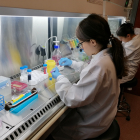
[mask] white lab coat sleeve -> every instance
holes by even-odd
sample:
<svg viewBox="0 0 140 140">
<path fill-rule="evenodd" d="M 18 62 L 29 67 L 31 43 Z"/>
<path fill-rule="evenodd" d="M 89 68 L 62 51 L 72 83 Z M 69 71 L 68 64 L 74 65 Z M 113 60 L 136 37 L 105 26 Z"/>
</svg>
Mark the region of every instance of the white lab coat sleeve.
<svg viewBox="0 0 140 140">
<path fill-rule="evenodd" d="M 72 61 L 72 65 L 70 67 L 76 70 L 82 70 L 83 68 L 84 62 L 82 61 L 78 62 L 74 61 Z"/>
<path fill-rule="evenodd" d="M 58 76 L 57 81 L 55 85 L 56 91 L 60 97 L 61 99 L 65 104 L 67 106 L 71 108 L 74 108 L 84 106 L 91 103 L 94 99 L 97 93 L 102 86 L 101 87 L 102 81 L 106 82 L 103 79 L 104 76 L 99 68 L 95 67 L 95 68 L 91 70 L 95 72 L 85 71 L 81 73 L 79 82 L 76 84 L 71 84 L 69 80 L 64 76 L 62 75 Z"/>
</svg>

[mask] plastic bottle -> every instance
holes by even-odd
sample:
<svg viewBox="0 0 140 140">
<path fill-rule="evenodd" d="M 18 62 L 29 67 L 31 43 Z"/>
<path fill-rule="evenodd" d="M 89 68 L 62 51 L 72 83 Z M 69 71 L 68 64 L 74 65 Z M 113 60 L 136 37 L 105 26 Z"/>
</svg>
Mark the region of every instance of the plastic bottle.
<svg viewBox="0 0 140 140">
<path fill-rule="evenodd" d="M 71 48 L 72 55 L 71 53 L 71 59 L 74 59 L 75 55 L 74 57 L 74 50 L 75 49 Z"/>
<path fill-rule="evenodd" d="M 55 69 L 56 62 L 53 60 L 47 60 L 46 65 L 47 63 L 47 72 L 50 77 L 52 77 L 52 74 L 49 72 L 51 72 L 54 67 Z"/>
<path fill-rule="evenodd" d="M 26 64 L 24 67 L 24 73 L 27 74 L 27 72 L 28 66 Z"/>
<path fill-rule="evenodd" d="M 47 64 L 43 64 L 44 74 L 47 74 Z"/>
<path fill-rule="evenodd" d="M 83 61 L 82 60 L 83 54 L 82 53 L 82 49 L 80 49 L 79 52 L 79 60 Z"/>
<path fill-rule="evenodd" d="M 28 83 L 29 81 L 30 79 L 31 81 L 31 71 L 33 70 L 29 69 L 27 70 L 28 76 Z"/>
<path fill-rule="evenodd" d="M 76 41 L 72 40 L 73 48 L 75 48 L 76 47 L 75 42 Z"/>
<path fill-rule="evenodd" d="M 79 40 L 77 38 L 76 40 L 77 44 L 79 44 Z"/>
<path fill-rule="evenodd" d="M 69 40 L 70 47 L 73 48 L 73 46 L 71 40 Z"/>
<path fill-rule="evenodd" d="M 79 60 L 79 49 L 80 51 L 79 46 L 78 46 L 74 49 L 75 55 L 75 59 L 78 60 Z"/>
<path fill-rule="evenodd" d="M 82 50 L 83 56 L 84 61 L 85 60 L 89 60 L 91 58 L 83 51 L 85 50 Z"/>
<path fill-rule="evenodd" d="M 83 49 L 80 49 L 79 56 L 79 60 L 84 61 L 86 60 L 86 57 L 84 51 L 83 53 Z"/>
<path fill-rule="evenodd" d="M 20 67 L 20 72 L 22 77 L 25 73 L 24 70 L 24 67 Z"/>
<path fill-rule="evenodd" d="M 81 50 L 80 48 L 79 56 L 79 60 L 86 62 L 85 61 L 90 59 L 88 55 L 87 57 L 87 55 L 82 48 Z"/>
<path fill-rule="evenodd" d="M 55 50 L 54 50 L 52 55 L 52 59 L 55 60 L 57 66 L 58 64 L 59 66 L 59 61 L 61 58 L 60 46 L 58 45 L 59 41 L 52 41 L 56 43 L 56 45 L 54 45 Z"/>
<path fill-rule="evenodd" d="M 75 46 L 78 46 L 78 44 L 75 38 L 74 40 Z"/>
</svg>

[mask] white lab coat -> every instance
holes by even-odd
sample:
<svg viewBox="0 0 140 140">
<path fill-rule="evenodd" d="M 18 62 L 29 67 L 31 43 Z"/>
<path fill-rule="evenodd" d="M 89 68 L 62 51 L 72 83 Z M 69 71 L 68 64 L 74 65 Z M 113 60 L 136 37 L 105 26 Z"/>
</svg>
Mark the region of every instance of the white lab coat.
<svg viewBox="0 0 140 140">
<path fill-rule="evenodd" d="M 140 28 L 134 28 L 134 31 L 136 35 L 140 34 Z"/>
<path fill-rule="evenodd" d="M 53 137 L 57 140 L 81 140 L 89 138 L 93 138 L 98 136 L 105 132 L 109 127 L 114 119 L 117 111 L 118 95 L 119 97 L 120 88 L 120 84 L 118 78 L 117 80 L 116 71 L 114 65 L 111 58 L 107 52 L 107 49 L 105 49 L 100 52 L 94 56 L 89 65 L 83 69 L 80 75 L 80 79 L 78 83 L 72 85 L 66 77 L 62 75 L 58 76 L 57 81 L 55 86 L 56 90 L 59 95 L 61 99 L 65 104 L 67 106 L 71 108 L 74 108 L 69 116 L 66 116 L 66 117 L 53 134 Z M 81 63 L 73 61 L 71 67 L 78 69 L 83 63 Z"/>
<path fill-rule="evenodd" d="M 120 82 L 123 83 L 124 83 L 133 79 L 134 78 L 139 66 L 140 62 L 140 35 L 136 35 L 133 39 L 128 42 L 124 43 L 122 43 L 123 46 L 125 50 L 127 59 L 128 59 L 127 62 L 128 72 L 128 76 L 123 77 Z"/>
</svg>

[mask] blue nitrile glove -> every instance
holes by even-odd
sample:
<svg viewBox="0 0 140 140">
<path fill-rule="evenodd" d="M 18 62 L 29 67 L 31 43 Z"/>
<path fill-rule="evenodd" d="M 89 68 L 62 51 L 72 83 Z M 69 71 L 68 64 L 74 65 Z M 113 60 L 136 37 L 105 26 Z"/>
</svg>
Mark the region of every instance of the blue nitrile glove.
<svg viewBox="0 0 140 140">
<path fill-rule="evenodd" d="M 58 76 L 62 74 L 59 73 L 59 70 L 56 66 L 53 70 L 52 68 L 52 73 L 51 73 L 53 78 L 56 79 L 57 79 Z"/>
<path fill-rule="evenodd" d="M 62 66 L 71 66 L 72 64 L 72 60 L 71 60 L 67 58 L 61 58 L 59 61 L 59 65 Z"/>
</svg>

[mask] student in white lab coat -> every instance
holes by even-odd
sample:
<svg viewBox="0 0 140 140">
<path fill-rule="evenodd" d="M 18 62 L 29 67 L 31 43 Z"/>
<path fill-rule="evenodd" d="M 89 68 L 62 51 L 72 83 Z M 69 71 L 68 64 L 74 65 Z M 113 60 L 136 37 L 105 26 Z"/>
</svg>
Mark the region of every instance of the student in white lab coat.
<svg viewBox="0 0 140 140">
<path fill-rule="evenodd" d="M 122 42 L 122 44 L 125 50 L 127 59 L 128 75 L 122 78 L 121 83 L 124 83 L 129 81 L 133 79 L 134 78 L 139 66 L 140 62 L 140 35 L 135 35 L 134 30 L 134 28 L 132 24 L 130 23 L 126 23 L 122 24 L 119 28 L 116 33 L 119 38 Z"/>
<path fill-rule="evenodd" d="M 71 84 L 69 80 L 65 76 L 60 74 L 58 69 L 56 68 L 52 74 L 52 77 L 56 79 L 56 83 L 55 87 L 57 92 L 61 99 L 69 108 L 73 108 L 72 111 L 64 120 L 52 134 L 55 140 L 83 140 L 89 138 L 94 138 L 100 135 L 105 132 L 109 128 L 115 117 L 117 111 L 117 107 L 118 99 L 120 91 L 120 86 L 119 79 L 126 75 L 126 69 L 124 65 L 125 62 L 123 48 L 119 40 L 111 35 L 110 29 L 107 21 L 103 18 L 95 14 L 88 15 L 88 17 L 81 21 L 76 31 L 76 35 L 80 42 L 79 46 L 84 49 L 85 53 L 89 56 L 93 56 L 91 62 L 81 72 L 80 76 L 80 80 L 75 84 Z M 69 66 L 75 69 L 79 69 L 83 64 L 82 62 L 76 62 L 71 60 L 67 58 L 62 58 L 59 63 L 60 65 Z M 112 47 L 110 48 L 107 47 L 110 41 L 112 43 Z"/>
</svg>

